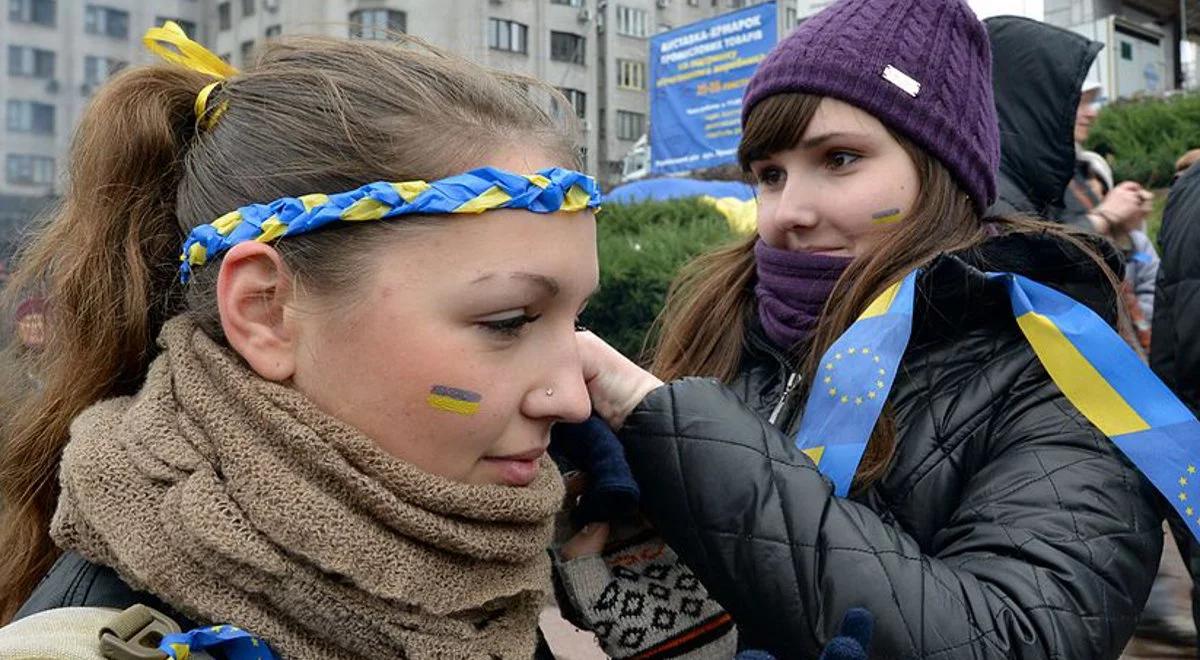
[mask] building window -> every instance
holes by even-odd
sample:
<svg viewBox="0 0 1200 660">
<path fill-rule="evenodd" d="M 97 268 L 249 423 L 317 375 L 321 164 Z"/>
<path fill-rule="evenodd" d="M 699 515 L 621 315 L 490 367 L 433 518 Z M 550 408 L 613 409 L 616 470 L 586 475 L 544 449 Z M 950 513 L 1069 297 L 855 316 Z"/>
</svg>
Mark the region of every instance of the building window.
<svg viewBox="0 0 1200 660">
<path fill-rule="evenodd" d="M 617 85 L 621 88 L 635 90 L 645 90 L 646 86 L 646 66 L 644 62 L 631 60 L 617 59 L 618 70 Z"/>
<path fill-rule="evenodd" d="M 578 7 L 582 6 L 582 0 L 551 0 L 551 4 L 563 5 L 568 6 L 574 7 Z"/>
<path fill-rule="evenodd" d="M 55 109 L 53 105 L 31 101 L 9 100 L 7 104 L 7 128 L 9 132 L 30 133 L 45 135 L 54 135 Z"/>
<path fill-rule="evenodd" d="M 85 33 L 124 39 L 129 37 L 129 13 L 125 11 L 96 5 L 87 5 L 85 9 Z"/>
<path fill-rule="evenodd" d="M 98 85 L 114 74 L 121 70 L 128 64 L 124 61 L 111 58 L 92 56 L 86 56 L 84 62 L 84 83 L 93 86 Z"/>
<path fill-rule="evenodd" d="M 156 18 L 155 26 L 161 26 L 166 21 L 176 22 L 188 37 L 194 40 L 197 38 L 197 24 L 194 22 L 181 19 L 160 16 Z"/>
<path fill-rule="evenodd" d="M 9 183 L 18 184 L 52 184 L 54 180 L 54 159 L 42 156 L 15 154 L 9 154 L 6 160 L 6 178 Z"/>
<path fill-rule="evenodd" d="M 223 31 L 231 29 L 232 24 L 231 9 L 230 2 L 222 2 L 217 6 L 218 16 L 218 28 Z"/>
<path fill-rule="evenodd" d="M 32 47 L 10 45 L 8 49 L 8 71 L 10 75 L 16 76 L 49 79 L 53 79 L 55 75 L 56 54 L 52 51 Z"/>
<path fill-rule="evenodd" d="M 798 15 L 796 7 L 785 7 L 785 19 L 784 24 L 785 30 L 790 31 L 798 24 Z"/>
<path fill-rule="evenodd" d="M 577 116 L 581 119 L 586 118 L 586 94 L 579 90 L 568 88 L 559 88 L 559 91 L 563 94 L 574 109 Z M 561 110 L 555 101 L 552 108 L 554 114 L 558 117 Z"/>
<path fill-rule="evenodd" d="M 278 37 L 282 35 L 282 29 L 281 25 L 273 25 L 267 27 L 265 31 L 265 38 L 270 39 Z"/>
<path fill-rule="evenodd" d="M 585 61 L 585 42 L 584 37 L 572 33 L 551 31 L 551 60 L 583 65 Z"/>
<path fill-rule="evenodd" d="M 350 13 L 350 37 L 355 38 L 382 40 L 388 39 L 392 33 L 406 33 L 406 16 L 404 12 L 382 9 L 358 10 Z"/>
<path fill-rule="evenodd" d="M 527 50 L 527 35 L 528 29 L 526 25 L 513 21 L 491 18 L 489 22 L 488 44 L 491 49 L 507 51 L 525 54 Z"/>
<path fill-rule="evenodd" d="M 9 20 L 16 22 L 30 23 L 53 27 L 56 23 L 56 0 L 9 0 Z"/>
<path fill-rule="evenodd" d="M 648 36 L 649 15 L 647 11 L 639 9 L 618 5 L 616 9 L 617 33 L 633 37 L 644 38 Z"/>
<path fill-rule="evenodd" d="M 255 6 L 256 0 L 242 0 L 242 17 L 252 16 L 255 12 Z"/>
<path fill-rule="evenodd" d="M 645 114 L 618 110 L 617 113 L 617 135 L 618 139 L 622 140 L 637 141 L 645 132 Z"/>
<path fill-rule="evenodd" d="M 240 48 L 240 60 L 243 66 L 248 65 L 252 60 L 254 52 L 255 43 L 252 39 L 241 43 Z"/>
</svg>

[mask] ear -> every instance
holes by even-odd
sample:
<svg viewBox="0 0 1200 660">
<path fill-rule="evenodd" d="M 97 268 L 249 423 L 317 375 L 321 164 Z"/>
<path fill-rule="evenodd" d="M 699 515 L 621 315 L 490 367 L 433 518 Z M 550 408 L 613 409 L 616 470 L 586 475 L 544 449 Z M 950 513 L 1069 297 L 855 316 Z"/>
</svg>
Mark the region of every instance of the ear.
<svg viewBox="0 0 1200 660">
<path fill-rule="evenodd" d="M 295 365 L 296 329 L 286 309 L 292 295 L 291 276 L 277 250 L 265 244 L 249 241 L 238 244 L 228 251 L 221 263 L 217 283 L 217 300 L 222 328 L 231 347 L 241 355 L 255 372 L 267 380 L 284 382 L 294 374 Z"/>
</svg>

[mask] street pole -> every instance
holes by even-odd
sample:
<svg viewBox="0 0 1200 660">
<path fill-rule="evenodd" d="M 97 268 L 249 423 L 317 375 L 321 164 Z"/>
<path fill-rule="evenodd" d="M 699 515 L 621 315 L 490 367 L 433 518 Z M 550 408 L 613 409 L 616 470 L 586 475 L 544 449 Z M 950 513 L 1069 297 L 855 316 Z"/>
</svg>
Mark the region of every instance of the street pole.
<svg viewBox="0 0 1200 660">
<path fill-rule="evenodd" d="M 1188 28 L 1186 9 L 1186 0 L 1179 0 L 1179 11 L 1180 19 L 1179 44 L 1177 56 L 1180 75 L 1180 87 L 1186 90 L 1187 82 L 1187 72 L 1184 66 L 1185 44 L 1187 42 Z"/>
</svg>

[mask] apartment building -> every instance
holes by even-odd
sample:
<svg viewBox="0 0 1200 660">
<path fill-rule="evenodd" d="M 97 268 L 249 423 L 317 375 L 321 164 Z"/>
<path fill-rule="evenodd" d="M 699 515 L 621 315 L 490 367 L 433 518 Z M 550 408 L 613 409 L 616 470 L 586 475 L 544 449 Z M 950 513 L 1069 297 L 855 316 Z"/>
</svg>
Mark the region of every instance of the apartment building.
<svg viewBox="0 0 1200 660">
<path fill-rule="evenodd" d="M 150 61 L 141 44 L 142 32 L 166 19 L 175 20 L 196 39 L 204 41 L 201 0 L 96 0 L 8 0 L 0 18 L 0 103 L 5 119 L 0 131 L 0 160 L 5 168 L 0 179 L 0 254 L 15 232 L 61 191 L 65 159 L 75 123 L 100 83 L 129 63 Z"/>
</svg>

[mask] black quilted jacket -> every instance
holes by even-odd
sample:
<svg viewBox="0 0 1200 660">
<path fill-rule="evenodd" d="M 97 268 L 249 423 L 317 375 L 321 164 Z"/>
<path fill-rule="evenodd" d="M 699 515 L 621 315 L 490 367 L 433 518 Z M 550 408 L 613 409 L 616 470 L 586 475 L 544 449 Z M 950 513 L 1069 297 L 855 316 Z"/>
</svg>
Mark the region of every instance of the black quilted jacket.
<svg viewBox="0 0 1200 660">
<path fill-rule="evenodd" d="M 1172 185 L 1163 217 L 1163 222 L 1158 236 L 1162 258 L 1157 277 L 1150 360 L 1152 369 L 1195 414 L 1200 414 L 1200 316 L 1197 312 L 1200 307 L 1200 254 L 1200 168 L 1190 169 Z M 1186 529 L 1190 526 L 1171 516 L 1174 532 L 1193 579 L 1192 612 L 1196 624 L 1200 627 L 1200 546 Z"/>
<path fill-rule="evenodd" d="M 1055 239 L 1010 236 L 991 240 L 978 251 L 939 258 L 919 279 L 913 337 L 890 397 L 897 418 L 898 450 L 887 478 L 848 500 L 831 496 L 831 486 L 792 444 L 801 405 L 782 394 L 789 372 L 785 361 L 753 332 L 740 376 L 728 386 L 709 379 L 685 379 L 654 390 L 630 415 L 621 433 L 650 518 L 675 550 L 737 620 L 741 647 L 767 649 L 782 658 L 814 658 L 834 633 L 844 611 L 865 606 L 876 616 L 873 658 L 1041 658 L 1116 659 L 1131 634 L 1157 568 L 1162 541 L 1161 512 L 1155 491 L 1104 436 L 1079 414 L 1054 385 L 1017 329 L 1004 292 L 983 278 L 979 268 L 1019 272 L 1062 290 L 1112 319 L 1113 301 L 1097 271 Z"/>
<path fill-rule="evenodd" d="M 1197 312 L 1200 295 L 1200 215 L 1200 169 L 1189 169 L 1171 188 L 1159 236 L 1162 259 L 1158 273 L 1151 357 L 1151 366 L 1158 375 L 1195 414 L 1200 414 L 1200 316 Z"/>
</svg>

